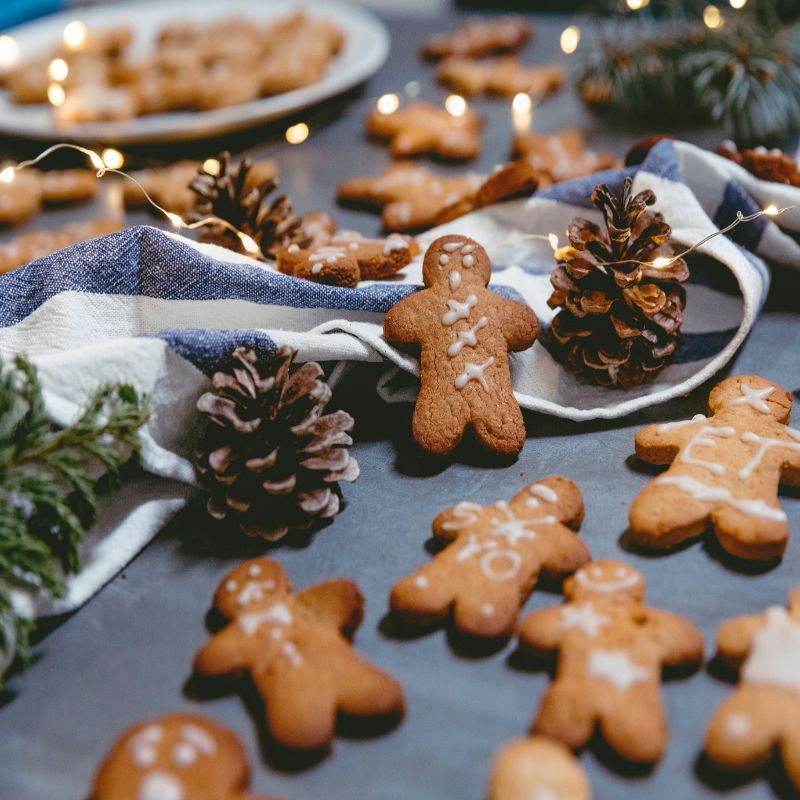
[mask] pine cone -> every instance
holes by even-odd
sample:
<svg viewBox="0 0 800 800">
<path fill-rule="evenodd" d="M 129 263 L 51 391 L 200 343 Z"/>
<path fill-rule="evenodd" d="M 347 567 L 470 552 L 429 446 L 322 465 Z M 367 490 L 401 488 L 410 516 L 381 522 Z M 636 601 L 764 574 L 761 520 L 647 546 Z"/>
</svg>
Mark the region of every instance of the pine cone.
<svg viewBox="0 0 800 800">
<path fill-rule="evenodd" d="M 597 186 L 591 197 L 595 205 L 604 215 L 605 229 L 589 220 L 578 218 L 571 222 L 567 231 L 570 244 L 557 251 L 556 258 L 560 263 L 550 275 L 554 290 L 548 301 L 549 307 L 561 309 L 553 320 L 550 331 L 552 352 L 570 369 L 601 385 L 631 388 L 655 376 L 667 363 L 681 342 L 680 330 L 686 299 L 685 291 L 681 284 L 690 276 L 686 262 L 681 258 L 664 267 L 642 266 L 639 262 L 650 264 L 658 258 L 673 258 L 675 251 L 669 243 L 671 231 L 661 214 L 647 209 L 657 199 L 650 189 L 631 197 L 631 179 L 626 177 L 621 196 L 616 196 L 605 183 Z"/>
<path fill-rule="evenodd" d="M 343 409 L 323 416 L 323 410 L 332 395 L 318 363 L 308 362 L 290 370 L 296 351 L 282 346 L 265 371 L 258 369 L 256 352 L 239 347 L 232 353 L 232 371 L 219 371 L 213 377 L 211 390 L 200 397 L 196 406 L 209 420 L 195 455 L 197 467 L 211 494 L 208 503 L 209 514 L 220 519 L 232 514 L 245 534 L 275 541 L 292 529 L 307 529 L 318 519 L 332 518 L 340 509 L 341 497 L 338 480 L 354 481 L 360 472 L 357 462 L 348 452 L 354 420 Z"/>
<path fill-rule="evenodd" d="M 303 220 L 293 213 L 291 200 L 285 195 L 270 198 L 279 185 L 275 176 L 253 181 L 250 174 L 254 164 L 248 159 L 243 159 L 234 166 L 229 153 L 225 151 L 218 156 L 219 170 L 215 176 L 201 169 L 188 186 L 197 196 L 195 206 L 190 218 L 196 220 L 211 216 L 219 217 L 255 240 L 263 254 L 273 256 L 279 250 L 295 243 L 305 248 L 311 241 L 303 226 Z M 198 228 L 201 241 L 214 243 L 239 252 L 243 250 L 240 238 L 222 225 L 206 225 Z"/>
</svg>

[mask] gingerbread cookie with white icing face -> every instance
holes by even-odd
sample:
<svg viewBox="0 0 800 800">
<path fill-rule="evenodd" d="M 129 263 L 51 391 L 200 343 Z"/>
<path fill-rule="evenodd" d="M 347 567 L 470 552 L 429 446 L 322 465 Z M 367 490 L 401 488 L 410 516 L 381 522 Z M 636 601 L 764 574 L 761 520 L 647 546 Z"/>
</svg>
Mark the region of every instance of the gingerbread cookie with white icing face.
<svg viewBox="0 0 800 800">
<path fill-rule="evenodd" d="M 362 621 L 364 600 L 355 583 L 339 579 L 322 582 L 294 595 L 289 579 L 278 563 L 266 558 L 254 558 L 233 569 L 222 581 L 214 596 L 214 607 L 230 622 L 197 653 L 193 667 L 197 674 L 209 677 L 248 675 L 264 701 L 267 726 L 272 737 L 284 747 L 308 751 L 323 750 L 331 745 L 338 715 L 359 718 L 399 719 L 404 710 L 403 689 L 392 677 L 358 657 L 349 639 Z"/>
<path fill-rule="evenodd" d="M 523 46 L 531 36 L 532 26 L 525 17 L 517 15 L 508 15 L 492 18 L 467 18 L 454 30 L 448 33 L 436 34 L 425 41 L 421 49 L 421 54 L 427 59 L 436 60 L 449 56 L 466 56 L 478 58 L 497 53 L 513 52 Z"/>
<path fill-rule="evenodd" d="M 535 586 L 541 573 L 561 577 L 572 573 L 590 559 L 588 548 L 575 534 L 584 514 L 583 498 L 577 486 L 567 478 L 552 476 L 523 488 L 509 502 L 501 501 L 489 506 L 461 502 L 441 512 L 433 522 L 433 536 L 447 545 L 432 561 L 397 583 L 390 594 L 391 609 L 405 622 L 414 625 L 428 625 L 441 622 L 452 612 L 455 625 L 462 634 L 489 639 L 507 638 L 513 631 L 519 610 Z"/>
<path fill-rule="evenodd" d="M 717 654 L 721 661 L 739 672 L 739 684 L 734 692 L 714 713 L 706 734 L 705 753 L 716 766 L 735 772 L 750 771 L 763 765 L 773 753 L 778 753 L 792 786 L 800 793 L 800 586 L 790 594 L 788 611 L 783 606 L 771 606 L 765 613 L 734 618 L 722 625 L 717 634 Z"/>
<path fill-rule="evenodd" d="M 488 783 L 487 800 L 591 800 L 591 789 L 587 776 L 572 753 L 559 742 L 544 737 L 534 736 L 506 742 L 496 753 L 492 764 Z"/>
<path fill-rule="evenodd" d="M 94 777 L 91 800 L 260 800 L 249 792 L 249 765 L 244 747 L 232 731 L 208 718 L 189 713 L 174 713 L 134 725 L 118 739 L 98 769 Z"/>
<path fill-rule="evenodd" d="M 800 486 L 800 431 L 787 426 L 792 406 L 792 396 L 778 385 L 758 376 L 729 377 L 714 388 L 709 397 L 709 417 L 699 414 L 689 420 L 652 425 L 636 434 L 636 451 L 639 458 L 650 463 L 670 465 L 664 473 L 649 483 L 634 501 L 629 514 L 631 539 L 636 543 L 649 548 L 666 549 L 701 533 L 710 525 L 722 548 L 734 556 L 750 560 L 768 560 L 781 556 L 785 549 L 789 532 L 786 515 L 777 501 L 778 483 Z"/>
<path fill-rule="evenodd" d="M 564 582 L 565 604 L 530 613 L 520 625 L 520 647 L 536 655 L 557 653 L 555 678 L 544 695 L 531 732 L 555 738 L 573 749 L 583 747 L 598 729 L 609 746 L 621 756 L 633 762 L 650 763 L 659 760 L 667 744 L 668 730 L 659 689 L 662 667 L 698 665 L 703 657 L 703 636 L 692 623 L 682 617 L 644 605 L 644 578 L 639 572 L 623 562 L 603 560 L 588 563 Z"/>
<path fill-rule="evenodd" d="M 384 337 L 389 343 L 418 348 L 420 386 L 413 417 L 413 436 L 422 448 L 436 455 L 446 455 L 456 447 L 467 427 L 471 425 L 480 444 L 500 455 L 518 454 L 524 444 L 525 428 L 521 412 L 512 390 L 508 352 L 524 350 L 532 345 L 538 333 L 538 320 L 530 307 L 519 301 L 504 299 L 486 287 L 491 277 L 491 266 L 485 250 L 474 240 L 458 235 L 447 235 L 435 240 L 426 251 L 423 266 L 424 289 L 403 299 L 389 309 L 384 319 Z"/>
<path fill-rule="evenodd" d="M 526 66 L 513 56 L 495 59 L 481 60 L 453 56 L 445 59 L 438 66 L 436 75 L 439 82 L 466 96 L 489 94 L 513 96 L 519 93 L 527 93 L 537 100 L 541 100 L 560 89 L 566 79 L 565 71 L 559 66 Z"/>
</svg>

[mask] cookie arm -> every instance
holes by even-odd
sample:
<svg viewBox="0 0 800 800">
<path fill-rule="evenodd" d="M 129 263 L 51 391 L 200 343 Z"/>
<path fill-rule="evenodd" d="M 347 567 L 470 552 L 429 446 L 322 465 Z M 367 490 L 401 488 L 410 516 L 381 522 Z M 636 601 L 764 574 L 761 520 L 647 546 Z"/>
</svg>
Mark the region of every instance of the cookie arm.
<svg viewBox="0 0 800 800">
<path fill-rule="evenodd" d="M 687 439 L 687 434 L 693 435 L 698 425 L 690 423 L 676 428 L 669 427 L 671 423 L 663 424 L 659 423 L 647 427 L 637 432 L 635 438 L 635 445 L 636 455 L 645 462 L 660 465 L 669 465 L 677 456 L 681 446 Z"/>
<path fill-rule="evenodd" d="M 358 587 L 353 581 L 342 579 L 334 579 L 317 584 L 304 590 L 297 595 L 297 601 L 314 615 L 320 622 L 336 628 L 348 636 L 352 635 L 360 624 L 363 618 L 364 599 Z"/>
<path fill-rule="evenodd" d="M 212 637 L 196 654 L 194 660 L 194 669 L 195 673 L 209 677 L 221 676 L 239 672 L 245 668 L 249 660 L 246 647 L 242 646 L 241 633 L 234 622 Z"/>
<path fill-rule="evenodd" d="M 499 297 L 498 310 L 502 331 L 508 347 L 512 351 L 522 351 L 532 346 L 539 333 L 539 322 L 533 310 L 525 303 L 515 300 L 507 300 Z"/>
<path fill-rule="evenodd" d="M 541 545 L 541 569 L 548 574 L 561 576 L 570 575 L 591 560 L 591 554 L 586 544 L 575 532 L 570 529 L 559 525 L 553 531 L 542 537 L 543 541 Z"/>
<path fill-rule="evenodd" d="M 647 608 L 645 612 L 652 627 L 652 631 L 661 650 L 662 664 L 666 666 L 678 666 L 702 663 L 704 648 L 703 636 L 696 626 L 684 617 L 657 609 Z"/>
<path fill-rule="evenodd" d="M 716 638 L 717 656 L 726 665 L 735 669 L 739 668 L 749 654 L 754 636 L 764 624 L 764 616 L 760 614 L 741 616 L 730 620 L 722 624 L 718 630 Z"/>
<path fill-rule="evenodd" d="M 420 321 L 418 312 L 421 306 L 420 294 L 414 294 L 405 298 L 394 305 L 388 310 L 384 318 L 383 327 L 384 337 L 388 343 L 399 345 L 409 345 L 420 344 Z"/>
<path fill-rule="evenodd" d="M 800 431 L 788 427 L 784 428 L 790 437 L 788 444 L 791 449 L 787 450 L 787 457 L 783 466 L 781 480 L 784 484 L 792 486 L 800 486 Z"/>
<path fill-rule="evenodd" d="M 471 532 L 474 527 L 481 525 L 481 518 L 485 509 L 476 503 L 462 502 L 454 506 L 449 507 L 440 512 L 434 519 L 432 525 L 433 536 L 440 542 L 447 543 L 454 541 L 458 537 Z"/>
<path fill-rule="evenodd" d="M 521 648 L 529 654 L 539 656 L 546 655 L 556 650 L 560 642 L 561 634 L 561 605 L 532 612 L 523 619 L 519 628 L 519 643 Z"/>
</svg>

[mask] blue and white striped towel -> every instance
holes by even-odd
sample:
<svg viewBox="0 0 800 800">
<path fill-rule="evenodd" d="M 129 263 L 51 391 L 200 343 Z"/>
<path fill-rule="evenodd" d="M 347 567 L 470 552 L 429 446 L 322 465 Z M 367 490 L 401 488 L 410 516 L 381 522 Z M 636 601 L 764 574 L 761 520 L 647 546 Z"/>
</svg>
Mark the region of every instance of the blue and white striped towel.
<svg viewBox="0 0 800 800">
<path fill-rule="evenodd" d="M 210 375 L 237 344 L 270 349 L 287 343 L 300 351 L 300 359 L 330 362 L 385 361 L 393 365 L 379 387 L 386 399 L 411 399 L 416 361 L 386 344 L 381 335 L 383 314 L 392 304 L 414 290 L 420 279 L 420 259 L 406 269 L 401 281 L 363 284 L 357 289 L 326 287 L 281 275 L 247 258 L 144 226 L 73 246 L 0 278 L 0 354 L 26 353 L 39 368 L 53 420 L 66 424 L 96 385 L 114 381 L 129 381 L 151 397 L 152 416 L 143 434 L 143 464 L 151 476 L 125 488 L 113 501 L 84 546 L 84 570 L 70 581 L 68 594 L 56 603 L 29 591 L 17 597 L 31 615 L 67 610 L 84 602 L 121 568 L 185 502 L 194 480 L 189 450 L 195 418 L 193 408 Z M 780 207 L 800 202 L 798 189 L 758 181 L 733 163 L 685 143 L 663 141 L 655 147 L 641 167 L 618 170 L 549 188 L 530 198 L 483 209 L 425 234 L 423 244 L 448 231 L 468 234 L 486 246 L 494 264 L 493 284 L 500 292 L 521 294 L 546 325 L 553 313 L 546 305 L 553 255 L 546 243 L 524 235 L 562 233 L 573 216 L 595 216 L 588 195 L 600 179 L 618 187 L 625 175 L 634 175 L 634 191 L 652 187 L 677 241 L 688 246 L 731 221 L 739 210 L 747 214 L 773 203 Z M 772 221 L 762 217 L 706 244 L 701 251 L 707 258 L 694 259 L 685 326 L 686 341 L 675 362 L 652 383 L 628 392 L 585 386 L 561 369 L 538 342 L 529 351 L 512 356 L 514 387 L 522 407 L 579 421 L 620 416 L 685 393 L 705 381 L 729 361 L 749 331 L 768 291 L 769 275 L 762 256 L 782 265 L 800 264 L 800 247 Z M 778 219 L 785 231 L 800 231 L 800 211 L 790 211 Z"/>
</svg>

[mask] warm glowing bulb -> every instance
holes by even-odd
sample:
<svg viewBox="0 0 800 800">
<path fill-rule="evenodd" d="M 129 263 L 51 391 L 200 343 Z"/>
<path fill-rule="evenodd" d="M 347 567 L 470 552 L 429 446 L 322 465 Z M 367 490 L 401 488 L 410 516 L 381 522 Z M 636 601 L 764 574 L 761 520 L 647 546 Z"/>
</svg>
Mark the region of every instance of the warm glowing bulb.
<svg viewBox="0 0 800 800">
<path fill-rule="evenodd" d="M 286 130 L 285 137 L 287 142 L 291 144 L 299 144 L 305 141 L 309 135 L 309 129 L 307 124 L 303 123 L 298 123 L 298 124 L 291 126 Z"/>
<path fill-rule="evenodd" d="M 6 184 L 11 183 L 14 179 L 15 175 L 15 171 L 13 166 L 6 166 L 0 173 L 0 183 L 4 183 Z"/>
<path fill-rule="evenodd" d="M 60 58 L 56 58 L 49 64 L 48 71 L 49 76 L 52 81 L 62 82 L 68 77 L 69 69 L 67 62 Z"/>
<path fill-rule="evenodd" d="M 239 231 L 238 235 L 245 249 L 248 253 L 255 254 L 259 252 L 259 248 L 257 243 L 252 237 L 245 233 Z"/>
<path fill-rule="evenodd" d="M 649 0 L 626 0 L 626 4 L 630 10 L 636 11 L 646 7 L 649 3 Z"/>
<path fill-rule="evenodd" d="M 80 21 L 72 21 L 65 26 L 62 36 L 64 44 L 70 49 L 78 49 L 82 47 L 87 37 L 87 29 L 85 24 Z"/>
<path fill-rule="evenodd" d="M 723 21 L 722 16 L 718 8 L 712 4 L 705 7 L 703 14 L 703 23 L 710 29 L 716 29 L 720 27 Z"/>
<path fill-rule="evenodd" d="M 19 50 L 16 41 L 10 36 L 4 35 L 0 37 L 0 67 L 6 68 L 12 66 L 17 60 Z"/>
<path fill-rule="evenodd" d="M 170 222 L 177 228 L 183 227 L 184 223 L 183 219 L 178 215 L 174 213 L 166 211 L 165 213 Z"/>
<path fill-rule="evenodd" d="M 467 101 L 462 96 L 453 94 L 447 97 L 445 101 L 445 108 L 452 116 L 459 117 L 465 114 L 467 109 Z"/>
<path fill-rule="evenodd" d="M 210 175 L 214 176 L 218 176 L 220 171 L 220 162 L 215 158 L 209 158 L 204 161 L 203 166 L 203 171 Z"/>
<path fill-rule="evenodd" d="M 549 233 L 547 238 L 553 250 L 557 250 L 559 242 L 557 235 L 553 233 Z"/>
<path fill-rule="evenodd" d="M 47 96 L 50 103 L 55 107 L 62 106 L 66 98 L 66 94 L 64 88 L 58 83 L 51 83 L 48 87 L 47 92 Z"/>
<path fill-rule="evenodd" d="M 734 9 L 738 10 L 742 8 L 747 4 L 747 0 L 729 0 L 730 6 Z"/>
<path fill-rule="evenodd" d="M 779 212 L 777 208 L 773 203 L 764 209 L 763 213 L 770 216 L 776 216 Z"/>
<path fill-rule="evenodd" d="M 398 109 L 400 104 L 399 97 L 395 94 L 385 94 L 380 97 L 376 103 L 378 112 L 386 115 L 394 113 Z"/>
<path fill-rule="evenodd" d="M 663 257 L 658 257 L 651 262 L 651 266 L 656 269 L 661 269 L 671 264 L 671 260 L 669 258 L 661 256 Z"/>
<path fill-rule="evenodd" d="M 531 111 L 532 103 L 530 96 L 525 93 L 519 93 L 514 96 L 512 103 L 512 109 L 515 114 L 525 114 Z"/>
<path fill-rule="evenodd" d="M 107 148 L 103 150 L 101 157 L 106 168 L 111 169 L 120 169 L 124 163 L 124 157 L 119 151 L 113 148 Z"/>
<path fill-rule="evenodd" d="M 574 25 L 571 25 L 563 30 L 560 39 L 560 47 L 565 54 L 571 54 L 575 52 L 579 44 L 581 36 L 580 28 Z"/>
</svg>

